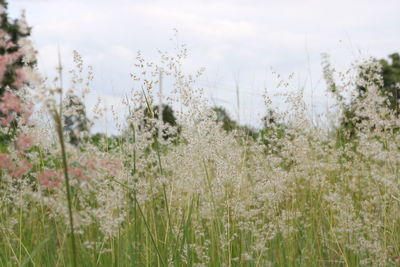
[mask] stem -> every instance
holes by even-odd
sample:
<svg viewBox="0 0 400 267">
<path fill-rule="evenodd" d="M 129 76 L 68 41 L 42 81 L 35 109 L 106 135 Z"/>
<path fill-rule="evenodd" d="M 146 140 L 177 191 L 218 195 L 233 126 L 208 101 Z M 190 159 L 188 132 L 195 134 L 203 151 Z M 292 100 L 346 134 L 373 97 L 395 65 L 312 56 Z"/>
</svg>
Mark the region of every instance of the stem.
<svg viewBox="0 0 400 267">
<path fill-rule="evenodd" d="M 136 195 L 136 190 L 134 189 L 129 188 L 128 186 L 114 179 L 111 180 L 117 183 L 123 187 L 129 190 L 132 190 L 134 194 L 134 199 L 140 214 L 143 220 L 149 235 L 154 247 L 155 247 L 157 254 L 162 264 L 162 266 L 166 266 L 159 250 L 156 242 L 151 232 L 150 226 L 149 225 L 144 214 L 138 201 Z"/>
<path fill-rule="evenodd" d="M 171 221 L 170 214 L 169 206 L 167 197 L 166 188 L 165 182 L 162 183 L 163 188 L 163 192 L 165 205 L 167 214 L 168 221 L 167 230 L 169 230 L 172 238 L 173 238 L 173 235 L 171 227 L 172 227 Z M 164 173 L 163 168 L 161 163 L 160 148 L 159 150 L 160 143 L 159 143 L 157 138 L 154 138 L 155 142 L 156 142 L 157 148 L 156 153 L 157 151 L 157 156 L 158 160 L 160 173 L 163 178 L 164 178 Z"/>
<path fill-rule="evenodd" d="M 77 258 L 75 239 L 74 228 L 73 216 L 72 211 L 72 204 L 70 188 L 68 172 L 67 158 L 65 148 L 64 136 L 63 135 L 61 117 L 59 113 L 55 110 L 54 111 L 54 118 L 56 123 L 57 131 L 59 138 L 61 149 L 62 155 L 63 169 L 65 180 L 66 189 L 68 205 L 69 219 L 70 228 L 71 232 L 71 244 L 73 256 L 73 267 L 77 267 L 76 257 Z"/>
</svg>

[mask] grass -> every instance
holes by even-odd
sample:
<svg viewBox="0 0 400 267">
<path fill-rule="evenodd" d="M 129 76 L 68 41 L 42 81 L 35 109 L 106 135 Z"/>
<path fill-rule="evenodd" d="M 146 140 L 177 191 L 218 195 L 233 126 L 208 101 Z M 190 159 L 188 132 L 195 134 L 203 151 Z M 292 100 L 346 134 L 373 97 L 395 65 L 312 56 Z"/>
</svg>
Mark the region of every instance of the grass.
<svg viewBox="0 0 400 267">
<path fill-rule="evenodd" d="M 351 129 L 351 139 L 347 128 L 337 127 L 337 135 L 329 135 L 322 129 L 315 127 L 306 115 L 301 96 L 289 96 L 294 112 L 286 120 L 272 125 L 255 139 L 238 129 L 227 133 L 214 118 L 215 114 L 193 85 L 192 76 L 183 76 L 176 59 L 165 56 L 164 72 L 174 78 L 178 89 L 176 99 L 185 104 L 179 115 L 180 128 L 167 139 L 161 137 L 158 127 L 172 127 L 158 121 L 151 108 L 154 104 L 152 96 L 155 82 L 143 77 L 134 79 L 141 83 L 142 89 L 130 99 L 135 105 L 130 106 L 129 128 L 123 130 L 119 139 L 112 142 L 105 136 L 97 136 L 95 143 L 86 138 L 81 139 L 78 147 L 63 141 L 62 112 L 74 112 L 70 110 L 59 111 L 54 124 L 47 128 L 38 122 L 32 126 L 23 125 L 1 145 L 1 158 L 12 160 L 12 164 L 3 166 L 0 173 L 0 266 L 397 266 L 400 260 L 400 192 L 399 179 L 400 137 L 391 127 L 398 124 L 398 119 L 389 110 L 379 109 L 365 101 L 378 98 L 371 96 L 358 99 L 373 127 L 363 127 L 362 120 Z M 32 147 L 21 149 L 17 140 L 22 133 L 32 138 Z M 30 167 L 18 176 L 13 173 L 22 166 Z M 158 78 L 159 66 L 148 64 Z"/>
</svg>

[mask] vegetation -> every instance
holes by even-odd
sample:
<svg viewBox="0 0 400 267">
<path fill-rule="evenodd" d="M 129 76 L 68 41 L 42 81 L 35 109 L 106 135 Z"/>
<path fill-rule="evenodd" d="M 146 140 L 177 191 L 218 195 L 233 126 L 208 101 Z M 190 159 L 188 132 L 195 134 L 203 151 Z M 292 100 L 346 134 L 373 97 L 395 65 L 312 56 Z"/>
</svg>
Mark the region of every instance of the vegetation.
<svg viewBox="0 0 400 267">
<path fill-rule="evenodd" d="M 81 103 L 92 78 L 90 67 L 87 77 L 82 59 L 75 53 L 76 71 L 72 73 L 72 91 L 64 92 L 61 65 L 59 69 L 59 84 L 47 85 L 30 67 L 30 80 L 22 87 L 20 96 L 12 89 L 5 90 L 0 102 L 2 116 L 0 134 L 7 135 L 15 119 L 18 126 L 8 142 L 0 142 L 0 266 L 398 266 L 400 262 L 400 136 L 397 132 L 400 122 L 393 103 L 386 105 L 388 99 L 381 92 L 385 85 L 380 63 L 375 60 L 365 60 L 342 74 L 340 81 L 334 81 L 328 64 L 324 68 L 329 90 L 337 99 L 337 111 L 341 116 L 337 127 L 344 139 L 329 135 L 326 130 L 316 127 L 308 116 L 301 92 L 287 97 L 292 111 L 281 121 L 275 112 L 268 112 L 263 131 L 247 134 L 220 108 L 211 108 L 194 81 L 198 75 L 186 75 L 181 70 L 187 51 L 181 46 L 175 55 L 161 53 L 160 65 L 146 61 L 139 53 L 137 68 L 132 76 L 138 87 L 124 102 L 130 112 L 120 137 L 111 138 L 103 134 L 89 135 L 87 125 L 72 135 L 70 130 L 87 120 Z M 174 81 L 174 92 L 163 107 L 163 119 L 158 118 L 158 107 L 153 98 L 160 71 Z M 364 87 L 362 95 L 345 104 L 345 90 L 359 90 Z M 347 111 L 352 109 L 352 127 L 343 127 Z M 96 118 L 103 116 L 103 108 L 95 107 Z M 31 106 L 33 100 L 39 104 L 33 117 Z M 172 112 L 172 106 L 182 106 L 179 112 Z M 394 59 L 390 67 L 398 66 Z"/>
<path fill-rule="evenodd" d="M 86 115 L 85 107 L 84 103 L 80 100 L 78 96 L 74 95 L 68 95 L 66 98 L 66 108 L 69 112 L 68 114 L 64 114 L 64 119 L 63 117 L 64 125 L 63 123 L 64 130 L 68 135 L 69 139 L 68 139 L 71 144 L 77 146 L 83 141 L 80 135 L 81 132 L 90 132 L 90 122 Z"/>
</svg>

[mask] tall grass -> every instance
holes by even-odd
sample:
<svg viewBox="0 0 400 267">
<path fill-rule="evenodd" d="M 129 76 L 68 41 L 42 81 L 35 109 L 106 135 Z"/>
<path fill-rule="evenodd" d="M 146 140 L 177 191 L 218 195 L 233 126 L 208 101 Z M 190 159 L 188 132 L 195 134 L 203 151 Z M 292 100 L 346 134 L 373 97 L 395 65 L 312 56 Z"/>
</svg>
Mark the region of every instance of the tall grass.
<svg viewBox="0 0 400 267">
<path fill-rule="evenodd" d="M 314 126 L 308 117 L 301 93 L 288 96 L 293 111 L 286 116 L 284 133 L 278 124 L 271 125 L 267 136 L 252 139 L 238 130 L 227 133 L 215 119 L 215 115 L 195 83 L 194 76 L 184 75 L 181 68 L 187 50 L 182 49 L 175 55 L 162 54 L 161 65 L 148 62 L 138 55 L 138 76 L 132 75 L 139 88 L 125 102 L 130 112 L 126 128 L 120 138 L 111 145 L 106 137 L 95 145 L 83 137 L 79 146 L 65 144 L 65 151 L 60 153 L 57 137 L 68 138 L 62 134 L 61 121 L 45 123 L 31 118 L 30 124 L 19 123 L 20 128 L 9 144 L 1 147 L 0 196 L 0 266 L 70 266 L 75 260 L 79 266 L 396 266 L 400 259 L 400 191 L 399 182 L 400 136 L 394 132 L 399 126 L 399 119 L 382 105 L 384 99 L 378 95 L 374 76 L 367 82 L 354 76 L 345 77 L 337 90 L 352 89 L 361 82 L 369 88 L 366 95 L 353 104 L 360 120 L 355 121 L 356 129 L 349 138 L 343 138 L 349 134 L 345 128 L 338 129 L 336 135 L 328 135 L 325 130 Z M 151 111 L 155 87 L 160 71 L 175 81 L 170 104 L 181 103 L 183 108 L 178 112 L 180 130 L 158 120 Z M 33 93 L 44 103 L 54 103 L 57 92 L 42 83 Z M 72 216 L 76 248 L 68 245 Z M 68 177 L 70 192 L 68 198 L 62 185 L 63 176 Z M 84 74 L 80 57 L 75 56 L 78 67 L 77 76 Z M 24 135 L 29 136 L 29 146 L 22 146 L 20 140 Z M 75 79 L 75 88 L 85 87 L 85 82 Z M 23 104 L 29 102 L 29 94 L 19 98 Z M 25 171 L 15 175 L 16 168 L 26 165 Z M 73 108 L 62 112 L 74 114 Z M 7 126 L 1 128 L 2 133 L 7 133 Z M 12 164 L 2 164 L 9 159 Z"/>
</svg>

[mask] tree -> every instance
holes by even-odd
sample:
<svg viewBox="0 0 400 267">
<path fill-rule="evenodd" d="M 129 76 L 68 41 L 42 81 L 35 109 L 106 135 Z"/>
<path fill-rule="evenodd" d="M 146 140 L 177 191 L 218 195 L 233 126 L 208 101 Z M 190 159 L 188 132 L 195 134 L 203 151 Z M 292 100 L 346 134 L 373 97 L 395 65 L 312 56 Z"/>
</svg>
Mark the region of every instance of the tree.
<svg viewBox="0 0 400 267">
<path fill-rule="evenodd" d="M 237 123 L 233 120 L 232 120 L 227 112 L 224 108 L 220 107 L 215 107 L 211 109 L 215 112 L 216 116 L 216 121 L 222 123 L 222 127 L 225 131 L 229 132 L 237 128 Z"/>
<path fill-rule="evenodd" d="M 257 134 L 260 141 L 265 145 L 269 147 L 268 149 L 269 149 L 273 148 L 274 150 L 273 151 L 267 150 L 270 151 L 275 152 L 283 146 L 279 144 L 278 139 L 279 139 L 283 138 L 286 133 L 285 132 L 285 126 L 283 123 L 279 122 L 277 117 L 278 117 L 276 113 L 273 109 L 268 109 L 266 114 L 262 119 L 263 127 Z"/>
<path fill-rule="evenodd" d="M 243 134 L 248 137 L 248 136 L 252 137 L 254 136 L 254 132 L 253 131 L 250 127 L 243 125 L 238 125 L 236 121 L 232 120 L 226 110 L 222 107 L 214 107 L 211 109 L 215 112 L 216 116 L 216 121 L 222 123 L 222 127 L 226 132 L 230 132 L 236 129 L 239 133 Z"/>
<path fill-rule="evenodd" d="M 278 124 L 275 111 L 273 109 L 269 109 L 268 108 L 267 113 L 262 119 L 263 124 L 264 128 L 264 129 L 268 129 L 273 127 L 273 126 Z"/>
<path fill-rule="evenodd" d="M 165 129 L 162 130 L 162 137 L 166 140 L 171 138 L 176 137 L 176 134 L 169 131 L 171 128 L 176 128 L 178 135 L 180 131 L 180 127 L 178 124 L 172 108 L 168 105 L 163 104 L 162 107 L 162 120 L 164 124 L 165 125 L 170 128 L 169 130 L 165 128 Z M 145 108 L 144 111 L 144 119 L 143 123 L 144 127 L 148 130 L 154 128 L 154 135 L 157 136 L 159 135 L 159 131 L 157 127 L 158 126 L 155 126 L 153 121 L 159 119 L 159 106 L 153 106 L 151 110 L 149 108 Z"/>
<path fill-rule="evenodd" d="M 356 91 L 356 96 L 351 100 L 350 104 L 344 104 L 344 97 L 336 90 L 337 86 L 333 78 L 333 70 L 330 65 L 329 58 L 326 54 L 323 54 L 323 67 L 324 77 L 327 84 L 328 88 L 342 105 L 344 109 L 343 112 L 343 116 L 340 122 L 340 126 L 337 131 L 338 137 L 340 141 L 352 139 L 356 134 L 359 125 L 371 118 L 356 110 L 362 108 L 367 108 L 362 106 L 367 95 L 368 88 L 374 87 L 378 89 L 378 94 L 388 101 L 383 101 L 380 107 L 388 108 L 390 110 L 398 117 L 400 114 L 399 106 L 400 90 L 400 56 L 398 52 L 393 54 L 389 55 L 389 60 L 385 59 L 375 60 L 369 61 L 368 64 L 363 64 L 358 66 L 358 73 Z"/>
<path fill-rule="evenodd" d="M 69 142 L 73 145 L 77 146 L 82 140 L 81 133 L 85 132 L 89 132 L 90 128 L 90 122 L 86 115 L 85 106 L 83 102 L 75 95 L 67 95 L 65 102 L 65 112 L 63 116 L 64 118 L 64 129 L 67 133 L 69 137 Z"/>
<path fill-rule="evenodd" d="M 400 95 L 400 54 L 395 53 L 388 56 L 391 60 L 391 63 L 385 59 L 377 60 L 373 60 L 372 64 L 360 65 L 359 68 L 359 72 L 358 76 L 360 85 L 356 87 L 357 93 L 358 93 L 356 97 L 344 111 L 344 119 L 341 125 L 350 132 L 350 137 L 354 135 L 358 125 L 359 125 L 364 121 L 371 119 L 367 116 L 356 112 L 356 102 L 363 103 L 366 105 L 363 101 L 367 95 L 368 88 L 375 87 L 378 89 L 378 94 L 388 100 L 383 102 L 379 105 L 394 112 L 397 117 L 400 115 L 398 102 Z"/>
<path fill-rule="evenodd" d="M 379 60 L 382 66 L 381 74 L 383 79 L 383 87 L 380 89 L 387 94 L 390 102 L 390 108 L 396 111 L 396 114 L 399 115 L 399 110 L 400 88 L 400 56 L 398 52 L 393 54 L 389 55 L 390 61 L 383 59 Z"/>
</svg>

